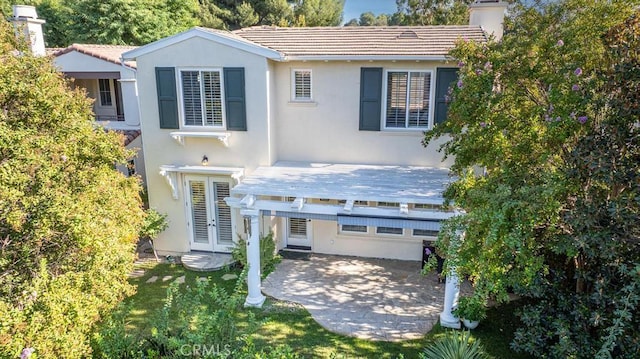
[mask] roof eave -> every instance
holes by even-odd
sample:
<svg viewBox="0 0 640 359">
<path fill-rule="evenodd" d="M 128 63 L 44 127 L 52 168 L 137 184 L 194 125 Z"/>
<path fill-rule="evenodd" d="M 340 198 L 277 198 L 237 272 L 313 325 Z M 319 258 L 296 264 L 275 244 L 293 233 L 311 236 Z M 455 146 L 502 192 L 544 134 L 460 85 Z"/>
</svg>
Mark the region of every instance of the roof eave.
<svg viewBox="0 0 640 359">
<path fill-rule="evenodd" d="M 199 28 L 192 28 L 181 33 L 165 38 L 153 42 L 122 54 L 122 60 L 134 60 L 138 57 L 192 38 L 198 37 L 212 41 L 238 49 L 274 60 L 279 61 L 283 61 L 284 55 L 279 52 L 257 44 L 238 40 L 231 37 L 223 36 L 222 34 L 210 32 Z"/>
</svg>

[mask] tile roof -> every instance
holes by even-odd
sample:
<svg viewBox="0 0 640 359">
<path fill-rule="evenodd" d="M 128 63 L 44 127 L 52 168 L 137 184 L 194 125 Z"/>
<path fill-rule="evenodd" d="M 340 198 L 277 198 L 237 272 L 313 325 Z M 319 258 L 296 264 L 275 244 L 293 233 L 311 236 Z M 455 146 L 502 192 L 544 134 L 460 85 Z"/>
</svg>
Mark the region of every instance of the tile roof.
<svg viewBox="0 0 640 359">
<path fill-rule="evenodd" d="M 256 26 L 233 31 L 232 33 L 242 38 L 263 46 L 280 52 L 289 58 L 338 57 L 395 57 L 399 58 L 406 57 L 441 57 L 446 55 L 458 39 L 466 39 L 485 42 L 487 37 L 479 26 L 365 26 L 289 28 L 266 26 Z"/>
<path fill-rule="evenodd" d="M 123 135 L 123 145 L 126 146 L 128 145 L 141 135 L 141 131 L 139 130 L 113 130 L 116 132 L 122 135 Z"/>
<path fill-rule="evenodd" d="M 74 44 L 62 49 L 53 49 L 53 56 L 59 56 L 74 51 L 94 57 L 119 65 L 121 64 L 120 59 L 123 53 L 137 48 L 137 46 L 107 45 L 89 44 Z M 136 68 L 136 61 L 126 61 L 125 64 L 130 67 Z"/>
</svg>

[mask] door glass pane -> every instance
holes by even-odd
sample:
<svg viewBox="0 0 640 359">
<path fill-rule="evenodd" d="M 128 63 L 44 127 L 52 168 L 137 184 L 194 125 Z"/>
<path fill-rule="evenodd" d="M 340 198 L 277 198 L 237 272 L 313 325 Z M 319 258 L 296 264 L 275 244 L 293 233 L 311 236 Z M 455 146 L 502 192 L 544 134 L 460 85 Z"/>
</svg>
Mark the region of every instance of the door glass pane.
<svg viewBox="0 0 640 359">
<path fill-rule="evenodd" d="M 292 237 L 302 237 L 306 238 L 307 234 L 307 220 L 304 218 L 290 218 L 288 222 L 289 222 L 289 236 Z"/>
<path fill-rule="evenodd" d="M 229 191 L 230 187 L 228 183 L 220 182 L 216 182 L 215 184 L 217 215 L 217 240 L 218 244 L 230 244 L 232 241 L 231 211 L 231 209 L 224 200 L 225 197 L 229 197 L 230 193 Z"/>
<path fill-rule="evenodd" d="M 205 185 L 205 181 L 190 181 L 189 185 L 191 204 L 192 224 L 193 238 L 195 243 L 208 243 L 209 239 L 208 232 L 208 221 L 206 201 Z"/>
</svg>

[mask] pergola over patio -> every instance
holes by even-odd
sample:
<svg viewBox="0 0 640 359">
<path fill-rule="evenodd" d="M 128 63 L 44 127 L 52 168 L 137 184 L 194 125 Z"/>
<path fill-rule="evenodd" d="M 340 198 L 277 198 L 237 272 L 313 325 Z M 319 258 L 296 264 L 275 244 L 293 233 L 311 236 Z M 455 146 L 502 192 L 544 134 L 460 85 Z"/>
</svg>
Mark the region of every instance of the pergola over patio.
<svg viewBox="0 0 640 359">
<path fill-rule="evenodd" d="M 305 162 L 278 162 L 271 166 L 259 167 L 233 188 L 227 202 L 233 208 L 240 208 L 243 216 L 251 218 L 251 230 L 247 241 L 248 273 L 248 295 L 245 306 L 261 306 L 265 299 L 260 290 L 259 219 L 260 215 L 327 220 L 333 220 L 340 224 L 349 224 L 435 230 L 440 229 L 439 221 L 456 215 L 455 211 L 443 211 L 441 207 L 444 199 L 442 194 L 450 180 L 449 169 L 411 166 L 309 163 Z M 344 201 L 344 204 L 307 203 L 309 199 L 321 199 Z M 380 202 L 400 204 L 397 208 L 377 206 Z M 374 202 L 376 206 L 356 206 L 356 201 Z M 414 205 L 433 205 L 432 209 L 416 209 Z"/>
</svg>

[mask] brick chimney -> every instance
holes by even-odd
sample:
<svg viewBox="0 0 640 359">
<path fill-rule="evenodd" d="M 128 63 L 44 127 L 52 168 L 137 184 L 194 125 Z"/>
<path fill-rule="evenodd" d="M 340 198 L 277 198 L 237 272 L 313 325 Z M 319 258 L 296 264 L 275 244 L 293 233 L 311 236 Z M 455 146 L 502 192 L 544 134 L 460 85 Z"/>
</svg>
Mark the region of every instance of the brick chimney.
<svg viewBox="0 0 640 359">
<path fill-rule="evenodd" d="M 24 36 L 31 49 L 34 56 L 45 56 L 45 46 L 42 25 L 46 21 L 38 18 L 35 7 L 26 5 L 13 5 L 13 17 L 11 20 L 18 36 Z"/>
<path fill-rule="evenodd" d="M 479 26 L 489 35 L 493 34 L 498 41 L 503 37 L 503 24 L 506 8 L 509 6 L 507 2 L 500 0 L 476 0 L 469 5 L 470 15 L 469 25 L 475 26 Z"/>
</svg>

